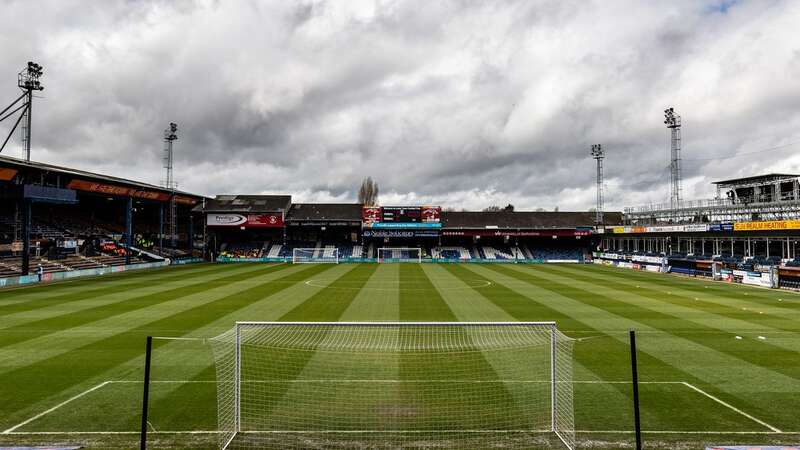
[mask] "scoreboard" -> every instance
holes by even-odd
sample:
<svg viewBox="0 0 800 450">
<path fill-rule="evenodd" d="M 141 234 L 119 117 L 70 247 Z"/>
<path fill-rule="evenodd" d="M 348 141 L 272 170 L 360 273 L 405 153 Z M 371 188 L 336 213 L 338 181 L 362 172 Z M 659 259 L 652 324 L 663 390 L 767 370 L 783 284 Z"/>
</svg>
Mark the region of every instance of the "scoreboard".
<svg viewBox="0 0 800 450">
<path fill-rule="evenodd" d="M 435 206 L 384 206 L 380 207 L 363 207 L 362 214 L 362 223 L 365 228 L 440 228 L 441 207 Z"/>
</svg>

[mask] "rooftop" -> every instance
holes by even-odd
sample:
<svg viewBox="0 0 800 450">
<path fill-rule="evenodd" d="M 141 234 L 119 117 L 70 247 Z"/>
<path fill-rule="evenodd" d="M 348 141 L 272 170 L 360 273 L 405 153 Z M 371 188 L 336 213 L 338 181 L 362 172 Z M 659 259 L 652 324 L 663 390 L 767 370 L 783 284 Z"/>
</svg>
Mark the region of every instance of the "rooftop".
<svg viewBox="0 0 800 450">
<path fill-rule="evenodd" d="M 341 221 L 360 222 L 362 217 L 362 205 L 357 203 L 322 203 L 318 204 L 310 203 L 296 203 L 292 205 L 287 217 L 287 221 Z"/>
<path fill-rule="evenodd" d="M 746 177 L 725 180 L 712 182 L 712 184 L 723 186 L 730 186 L 763 182 L 768 182 L 798 178 L 800 175 L 794 174 L 785 174 L 771 173 L 773 174 L 768 174 Z"/>
<path fill-rule="evenodd" d="M 164 193 L 171 193 L 172 191 L 164 187 L 142 182 L 70 168 L 44 163 L 19 159 L 0 155 L 0 168 L 5 168 L 17 170 L 36 170 L 64 175 L 73 178 L 80 178 L 97 182 L 101 182 L 138 188 L 150 191 L 156 191 Z M 175 192 L 180 195 L 197 198 L 202 198 L 202 196 L 182 191 L 176 190 Z"/>
<path fill-rule="evenodd" d="M 507 211 L 489 212 L 478 211 L 466 212 L 442 211 L 442 218 L 443 228 L 447 229 L 460 228 L 480 228 L 519 229 L 573 228 L 578 227 L 589 227 L 595 225 L 595 212 L 511 212 Z M 606 225 L 622 224 L 622 212 L 605 212 L 604 216 Z"/>
<path fill-rule="evenodd" d="M 205 205 L 199 205 L 195 210 L 199 209 L 205 212 L 228 213 L 250 213 L 271 212 L 288 211 L 291 204 L 291 195 L 217 195 L 215 198 L 206 200 Z"/>
</svg>

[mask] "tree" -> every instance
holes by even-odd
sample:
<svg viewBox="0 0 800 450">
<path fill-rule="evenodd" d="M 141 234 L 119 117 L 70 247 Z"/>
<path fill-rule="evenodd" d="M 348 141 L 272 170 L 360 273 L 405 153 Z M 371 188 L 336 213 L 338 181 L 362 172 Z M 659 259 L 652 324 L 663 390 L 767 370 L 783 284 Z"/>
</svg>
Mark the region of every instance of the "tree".
<svg viewBox="0 0 800 450">
<path fill-rule="evenodd" d="M 378 204 L 378 200 L 379 188 L 377 183 L 370 177 L 366 177 L 362 182 L 358 194 L 358 202 L 363 205 L 374 206 Z"/>
<path fill-rule="evenodd" d="M 504 207 L 503 210 L 507 212 L 514 212 L 515 208 L 514 205 L 509 203 L 509 204 Z"/>
<path fill-rule="evenodd" d="M 487 207 L 482 210 L 484 212 L 497 212 L 502 210 L 499 206 L 495 205 L 490 205 L 492 206 Z"/>
</svg>

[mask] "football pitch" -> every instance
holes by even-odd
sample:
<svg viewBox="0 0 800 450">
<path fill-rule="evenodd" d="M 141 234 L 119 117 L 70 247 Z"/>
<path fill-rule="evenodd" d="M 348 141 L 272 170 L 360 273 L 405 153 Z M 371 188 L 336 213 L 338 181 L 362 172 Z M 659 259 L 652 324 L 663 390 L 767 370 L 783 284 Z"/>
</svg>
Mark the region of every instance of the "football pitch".
<svg viewBox="0 0 800 450">
<path fill-rule="evenodd" d="M 797 444 L 800 433 L 800 296 L 791 292 L 761 289 L 592 265 L 434 264 L 257 264 L 253 263 L 179 266 L 33 287 L 0 290 L 0 445 L 71 444 L 94 448 L 136 448 L 140 422 L 145 336 L 181 338 L 154 340 L 149 421 L 151 448 L 217 448 L 217 412 L 214 361 L 209 339 L 231 329 L 236 321 L 555 321 L 562 332 L 574 339 L 574 409 L 578 448 L 630 448 L 633 444 L 633 425 L 629 330 L 637 331 L 642 426 L 646 449 L 702 448 L 705 444 Z M 433 401 L 449 404 L 455 421 L 469 419 L 456 400 L 441 398 Z M 341 395 L 355 395 L 367 388 L 348 386 Z M 405 380 L 402 369 L 396 376 L 399 383 Z M 475 370 L 492 370 L 478 363 Z"/>
</svg>

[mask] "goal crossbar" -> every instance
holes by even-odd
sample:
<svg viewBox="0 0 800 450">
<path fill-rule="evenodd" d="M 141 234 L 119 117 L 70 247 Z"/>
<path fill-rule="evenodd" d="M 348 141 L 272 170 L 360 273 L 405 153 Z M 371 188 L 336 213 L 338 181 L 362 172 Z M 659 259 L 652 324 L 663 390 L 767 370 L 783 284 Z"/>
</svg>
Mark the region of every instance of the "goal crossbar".
<svg viewBox="0 0 800 450">
<path fill-rule="evenodd" d="M 497 440 L 511 449 L 542 446 L 543 433 L 556 436 L 558 444 L 574 450 L 575 442 L 572 383 L 572 340 L 559 332 L 555 321 L 505 322 L 423 322 L 381 321 L 377 322 L 237 321 L 232 330 L 213 339 L 217 376 L 218 417 L 221 450 L 231 450 L 279 447 L 292 449 L 324 444 L 317 435 L 324 434 L 330 443 L 346 447 L 414 446 L 423 441 L 444 447 L 475 448 Z M 410 384 L 402 388 L 387 388 L 380 382 L 397 375 L 389 369 L 396 364 L 404 365 Z M 464 388 L 464 379 L 482 381 Z"/>
<path fill-rule="evenodd" d="M 338 264 L 339 260 L 339 255 L 338 248 L 334 247 L 317 247 L 313 248 L 294 248 L 292 251 L 292 263 L 331 263 Z"/>
<path fill-rule="evenodd" d="M 422 263 L 422 248 L 418 247 L 380 247 L 378 250 L 378 262 L 383 262 L 387 261 L 392 262 L 413 262 Z M 394 256 L 395 252 L 399 252 L 401 256 L 397 257 Z M 404 252 L 408 253 L 408 257 L 403 257 L 402 254 Z M 383 255 L 387 252 L 391 252 L 389 257 Z M 412 256 L 415 252 L 416 257 Z"/>
</svg>

